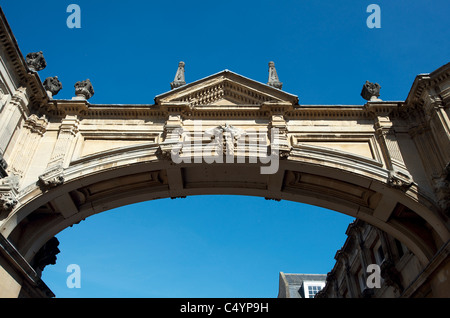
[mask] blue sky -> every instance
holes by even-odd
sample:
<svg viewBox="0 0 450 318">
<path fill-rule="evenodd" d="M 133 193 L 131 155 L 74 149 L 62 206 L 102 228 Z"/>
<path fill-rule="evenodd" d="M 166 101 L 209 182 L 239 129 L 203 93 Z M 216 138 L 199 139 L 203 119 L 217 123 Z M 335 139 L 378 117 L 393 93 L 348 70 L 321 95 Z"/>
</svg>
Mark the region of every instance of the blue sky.
<svg viewBox="0 0 450 318">
<path fill-rule="evenodd" d="M 430 72 L 449 62 L 450 50 L 448 20 L 450 2 L 445 0 L 421 1 L 289 0 L 229 1 L 119 1 L 93 0 L 14 1 L 0 1 L 23 54 L 43 50 L 48 67 L 39 73 L 42 80 L 49 76 L 58 76 L 64 86 L 57 98 L 68 99 L 74 97 L 74 82 L 90 78 L 96 94 L 89 102 L 100 104 L 152 104 L 155 96 L 169 90 L 180 60 L 186 62 L 186 81 L 191 82 L 222 70 L 227 69 L 261 82 L 267 82 L 269 61 L 274 61 L 285 91 L 299 96 L 300 104 L 365 104 L 359 93 L 366 80 L 380 83 L 382 100 L 405 100 L 416 74 Z M 339 213 L 297 203 L 267 201 L 262 198 L 219 196 L 211 196 L 147 202 L 125 207 L 94 216 L 58 234 L 61 252 L 58 256 L 58 264 L 45 268 L 43 278 L 58 297 L 277 297 L 279 272 L 326 273 L 334 266 L 334 254 L 345 241 L 345 230 L 352 219 Z M 69 290 L 66 285 L 66 267 L 73 263 L 81 265 L 82 288 Z M 66 26 L 67 6 L 73 2 L 81 7 L 81 29 L 70 29 Z M 368 4 L 377 3 L 381 9 L 381 29 L 369 29 L 366 24 Z"/>
</svg>

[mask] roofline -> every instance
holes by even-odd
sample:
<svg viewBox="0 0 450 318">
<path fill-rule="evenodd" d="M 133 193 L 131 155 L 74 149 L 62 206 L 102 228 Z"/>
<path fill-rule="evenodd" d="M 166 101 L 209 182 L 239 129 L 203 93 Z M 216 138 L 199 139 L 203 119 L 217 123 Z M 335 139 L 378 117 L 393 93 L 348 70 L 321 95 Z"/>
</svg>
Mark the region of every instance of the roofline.
<svg viewBox="0 0 450 318">
<path fill-rule="evenodd" d="M 15 71 L 17 72 L 20 86 L 27 87 L 33 92 L 29 94 L 32 103 L 37 103 L 41 104 L 48 101 L 48 96 L 38 73 L 30 69 L 21 51 L 17 41 L 1 6 L 0 7 L 0 28 L 5 30 L 5 38 L 1 40 L 6 47 L 12 47 L 12 51 L 8 50 L 4 53 L 10 58 Z M 38 101 L 34 98 L 39 96 L 37 93 L 40 93 L 40 100 Z M 18 64 L 14 62 L 18 60 Z"/>
<path fill-rule="evenodd" d="M 418 91 L 421 87 L 422 85 L 426 85 L 429 81 L 442 75 L 447 72 L 448 73 L 450 73 L 450 62 L 443 65 L 430 73 L 422 73 L 417 75 L 414 80 L 410 90 L 406 99 L 405 100 L 405 104 L 408 104 L 412 102 L 416 96 L 416 94 L 421 92 L 422 91 Z"/>
<path fill-rule="evenodd" d="M 205 77 L 199 79 L 192 82 L 163 93 L 158 95 L 154 97 L 155 104 L 158 104 L 158 100 L 166 96 L 176 92 L 187 88 L 192 87 L 202 82 L 224 74 L 230 74 L 244 80 L 252 82 L 275 91 L 279 93 L 284 94 L 293 98 L 295 102 L 294 104 L 298 106 L 298 96 L 278 89 L 271 86 L 247 77 L 227 69 L 221 71 Z"/>
</svg>

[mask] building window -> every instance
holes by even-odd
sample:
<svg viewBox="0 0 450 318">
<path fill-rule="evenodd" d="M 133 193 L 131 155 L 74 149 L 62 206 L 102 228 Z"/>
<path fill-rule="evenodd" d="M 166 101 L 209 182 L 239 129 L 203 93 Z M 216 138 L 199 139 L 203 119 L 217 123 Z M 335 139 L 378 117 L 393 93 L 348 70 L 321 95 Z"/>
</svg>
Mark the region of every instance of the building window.
<svg viewBox="0 0 450 318">
<path fill-rule="evenodd" d="M 365 276 L 362 270 L 359 270 L 358 275 L 358 283 L 359 281 L 360 292 L 362 293 L 366 287 L 366 281 Z"/>
<path fill-rule="evenodd" d="M 317 293 L 322 289 L 322 286 L 316 285 L 309 285 L 308 288 L 308 298 L 314 298 Z"/>
<path fill-rule="evenodd" d="M 385 258 L 384 252 L 382 247 L 381 242 L 377 242 L 379 243 L 375 246 L 374 251 L 375 256 L 375 260 L 378 265 L 381 265 Z"/>
<path fill-rule="evenodd" d="M 407 250 L 405 246 L 399 241 L 396 239 L 395 238 L 395 242 L 399 258 L 400 258 L 405 254 Z"/>
</svg>

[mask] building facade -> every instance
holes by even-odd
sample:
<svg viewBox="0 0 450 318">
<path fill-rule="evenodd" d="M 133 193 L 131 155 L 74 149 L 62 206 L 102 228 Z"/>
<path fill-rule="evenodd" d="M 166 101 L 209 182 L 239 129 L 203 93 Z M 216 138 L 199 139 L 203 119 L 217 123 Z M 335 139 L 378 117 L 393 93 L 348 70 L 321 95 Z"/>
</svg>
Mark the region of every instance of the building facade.
<svg viewBox="0 0 450 318">
<path fill-rule="evenodd" d="M 323 274 L 297 274 L 279 272 L 279 287 L 278 298 L 314 298 L 319 291 L 325 286 L 327 275 Z"/>
<path fill-rule="evenodd" d="M 422 271 L 419 260 L 403 243 L 375 227 L 361 220 L 357 219 L 349 225 L 346 232 L 347 238 L 342 248 L 335 253 L 336 263 L 332 270 L 327 274 L 325 287 L 315 297 L 330 298 L 364 298 L 368 297 L 383 298 L 416 297 L 427 297 L 431 288 L 425 288 L 419 293 L 415 293 L 416 279 Z"/>
</svg>

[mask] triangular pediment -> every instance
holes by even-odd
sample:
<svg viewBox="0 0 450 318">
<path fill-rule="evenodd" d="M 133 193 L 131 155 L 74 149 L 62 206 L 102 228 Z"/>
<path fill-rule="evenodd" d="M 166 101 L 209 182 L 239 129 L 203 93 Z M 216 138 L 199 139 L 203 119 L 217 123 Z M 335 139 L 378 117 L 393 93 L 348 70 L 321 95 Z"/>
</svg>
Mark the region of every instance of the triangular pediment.
<svg viewBox="0 0 450 318">
<path fill-rule="evenodd" d="M 182 86 L 155 97 L 156 104 L 161 105 L 166 105 L 183 104 L 191 107 L 214 106 L 261 105 L 265 103 L 279 103 L 295 105 L 298 104 L 298 97 L 278 89 L 242 76 L 228 70 L 221 72 Z"/>
</svg>

